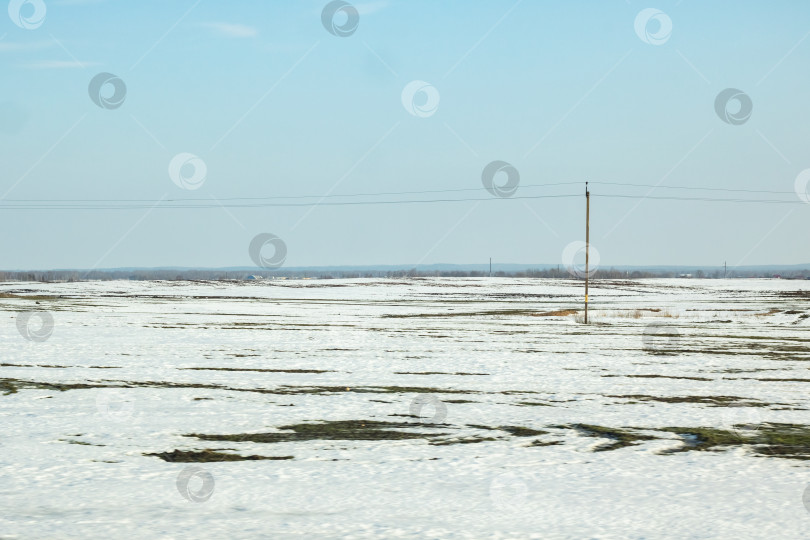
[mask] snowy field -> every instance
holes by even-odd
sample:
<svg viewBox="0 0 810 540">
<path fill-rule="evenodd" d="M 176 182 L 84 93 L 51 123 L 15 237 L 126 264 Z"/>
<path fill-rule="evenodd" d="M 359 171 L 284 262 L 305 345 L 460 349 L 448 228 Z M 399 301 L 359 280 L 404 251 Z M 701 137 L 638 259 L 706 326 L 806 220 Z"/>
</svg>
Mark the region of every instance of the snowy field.
<svg viewBox="0 0 810 540">
<path fill-rule="evenodd" d="M 688 280 L 594 281 L 591 292 L 591 326 L 581 324 L 582 282 L 558 280 L 438 279 L 184 282 L 0 283 L 0 538 L 669 538 L 810 538 L 810 368 L 810 282 L 771 280 Z"/>
</svg>

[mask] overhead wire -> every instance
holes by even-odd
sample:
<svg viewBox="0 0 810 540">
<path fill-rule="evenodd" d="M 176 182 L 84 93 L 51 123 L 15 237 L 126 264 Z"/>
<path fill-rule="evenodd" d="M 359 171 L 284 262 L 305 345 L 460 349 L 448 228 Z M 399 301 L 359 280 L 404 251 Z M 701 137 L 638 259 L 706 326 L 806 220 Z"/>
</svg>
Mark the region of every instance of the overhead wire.
<svg viewBox="0 0 810 540">
<path fill-rule="evenodd" d="M 316 195 L 292 195 L 209 198 L 129 199 L 0 199 L 0 210 L 121 210 L 146 209 L 264 208 L 334 206 L 356 206 L 451 203 L 456 202 L 482 202 L 496 200 L 531 200 L 582 197 L 581 193 L 571 194 L 516 195 L 505 193 L 498 197 L 484 187 L 448 189 L 376 192 Z M 649 194 L 601 193 L 591 191 L 591 196 L 604 198 L 736 203 L 783 204 L 804 204 L 796 192 L 787 191 L 722 188 L 699 186 L 681 186 L 601 181 L 590 181 L 590 185 L 600 185 L 637 188 L 641 187 L 652 188 Z M 740 193 L 793 195 L 792 199 L 684 196 L 652 195 L 652 190 L 665 189 L 708 191 L 719 193 Z M 373 198 L 469 192 L 486 191 L 490 193 L 487 197 L 409 198 L 404 199 L 394 198 L 379 200 Z M 584 180 L 521 185 L 520 190 L 548 187 L 584 185 Z M 275 202 L 307 199 L 318 199 L 305 202 Z M 367 199 L 358 201 L 341 199 L 360 197 Z"/>
</svg>

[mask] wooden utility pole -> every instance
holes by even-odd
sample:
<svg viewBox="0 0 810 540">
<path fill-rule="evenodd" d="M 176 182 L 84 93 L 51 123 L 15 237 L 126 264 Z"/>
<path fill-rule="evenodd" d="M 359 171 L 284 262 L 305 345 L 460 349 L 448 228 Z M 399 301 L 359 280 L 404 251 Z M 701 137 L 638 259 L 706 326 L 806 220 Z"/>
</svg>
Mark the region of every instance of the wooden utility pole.
<svg viewBox="0 0 810 540">
<path fill-rule="evenodd" d="M 590 199 L 588 186 L 588 182 L 586 182 L 586 242 L 585 265 L 585 303 L 584 320 L 585 324 L 588 324 L 588 300 L 589 278 L 589 207 Z"/>
<path fill-rule="evenodd" d="M 490 256 L 489 263 L 489 277 L 491 277 L 492 273 L 492 260 Z"/>
</svg>

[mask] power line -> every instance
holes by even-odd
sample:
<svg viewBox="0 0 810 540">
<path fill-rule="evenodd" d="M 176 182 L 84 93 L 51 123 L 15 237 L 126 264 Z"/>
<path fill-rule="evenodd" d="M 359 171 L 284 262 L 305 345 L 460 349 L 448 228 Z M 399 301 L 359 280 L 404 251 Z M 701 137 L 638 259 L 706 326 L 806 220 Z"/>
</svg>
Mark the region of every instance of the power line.
<svg viewBox="0 0 810 540">
<path fill-rule="evenodd" d="M 9 210 L 125 210 L 154 208 L 159 209 L 186 209 L 294 207 L 331 206 L 360 206 L 383 205 L 451 203 L 458 202 L 473 202 L 547 199 L 580 197 L 575 194 L 516 196 L 508 198 L 489 197 L 479 198 L 408 199 L 400 200 L 342 201 L 338 202 L 326 201 L 291 203 L 274 203 L 270 202 L 240 203 L 207 202 L 203 204 L 165 204 L 158 201 L 154 204 L 121 204 L 113 205 L 105 204 L 93 205 L 89 204 L 79 205 L 59 203 L 51 204 L 0 204 L 0 209 Z M 593 197 L 683 201 L 774 204 L 807 204 L 799 200 L 721 198 L 610 194 L 599 194 L 592 193 Z"/>
<path fill-rule="evenodd" d="M 719 188 L 688 186 L 677 186 L 646 184 L 630 183 L 610 182 L 598 182 L 590 182 L 594 184 L 623 186 L 644 187 L 668 189 L 699 190 L 729 192 L 759 193 L 778 194 L 786 194 L 795 195 L 794 191 L 755 190 L 745 189 Z"/>
<path fill-rule="evenodd" d="M 448 193 L 475 191 L 479 192 L 487 190 L 482 187 L 477 188 L 467 188 L 435 190 L 388 192 L 362 193 L 340 194 L 312 195 L 282 196 L 248 197 L 238 197 L 218 198 L 219 201 L 258 200 L 289 199 L 319 199 L 365 197 L 425 194 Z M 149 203 L 166 202 L 179 202 L 210 201 L 210 198 L 172 198 L 159 200 L 155 199 L 5 199 L 6 202 L 90 202 L 120 202 L 124 203 L 131 202 Z M 525 188 L 578 185 L 583 182 L 559 182 L 555 183 L 529 184 L 520 187 Z"/>
<path fill-rule="evenodd" d="M 485 201 L 496 200 L 510 200 L 491 197 L 483 198 L 426 199 L 401 200 L 367 201 L 319 202 L 291 203 L 264 203 L 242 204 L 209 202 L 205 204 L 159 204 L 147 205 L 143 204 L 123 205 L 66 205 L 62 204 L 44 205 L 0 205 L 0 209 L 43 210 L 47 209 L 56 210 L 68 210 L 79 209 L 83 210 L 102 209 L 108 210 L 127 209 L 143 209 L 147 208 L 164 209 L 234 208 L 292 207 L 335 206 L 384 205 L 455 202 Z M 563 195 L 547 195 L 510 197 L 510 199 L 536 199 L 577 197 L 577 195 L 561 194 Z"/>
<path fill-rule="evenodd" d="M 466 188 L 431 190 L 378 192 L 314 195 L 292 195 L 237 197 L 218 198 L 214 201 L 257 201 L 307 199 L 316 199 L 321 200 L 347 198 L 413 195 L 487 191 L 482 187 L 476 188 Z M 0 199 L 0 204 L 5 203 L 118 203 L 124 204 L 135 203 L 152 204 L 163 203 L 210 202 L 211 198 L 185 198 L 180 197 L 163 199 Z M 680 186 L 649 184 L 599 181 L 592 181 L 591 184 L 664 189 L 693 190 L 737 193 L 758 193 L 795 195 L 794 191 L 759 190 L 689 186 Z M 569 181 L 565 182 L 526 184 L 520 186 L 520 190 L 546 187 L 582 185 L 582 181 Z M 386 200 L 379 204 L 388 204 Z M 458 199 L 463 200 L 479 200 L 477 199 Z M 643 196 L 640 198 L 653 198 Z"/>
<path fill-rule="evenodd" d="M 612 194 L 598 194 L 593 196 L 605 198 L 618 198 L 641 199 L 664 200 L 691 201 L 722 202 L 742 203 L 785 204 L 808 204 L 800 200 L 766 199 L 742 199 L 720 198 L 696 197 L 653 196 L 630 195 Z"/>
</svg>

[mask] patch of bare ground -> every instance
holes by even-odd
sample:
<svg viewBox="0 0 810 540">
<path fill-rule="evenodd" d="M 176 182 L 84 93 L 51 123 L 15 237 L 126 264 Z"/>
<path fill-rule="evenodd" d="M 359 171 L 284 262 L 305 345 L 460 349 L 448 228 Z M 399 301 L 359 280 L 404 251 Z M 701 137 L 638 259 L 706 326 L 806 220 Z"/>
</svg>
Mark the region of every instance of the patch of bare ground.
<svg viewBox="0 0 810 540">
<path fill-rule="evenodd" d="M 627 400 L 631 403 L 640 402 L 658 402 L 674 404 L 692 403 L 706 405 L 712 407 L 759 407 L 788 406 L 788 404 L 780 403 L 767 403 L 736 396 L 701 396 L 697 395 L 689 396 L 659 396 L 636 394 L 629 395 L 606 395 L 605 397 Z"/>
<path fill-rule="evenodd" d="M 267 443 L 297 442 L 318 440 L 323 441 L 370 441 L 424 439 L 432 439 L 447 435 L 443 433 L 413 431 L 416 427 L 429 428 L 434 428 L 438 425 L 428 424 L 380 421 L 370 420 L 344 420 L 340 421 L 327 421 L 316 423 L 303 423 L 280 426 L 276 432 L 260 433 L 226 434 L 208 434 L 192 433 L 184 436 L 209 441 L 225 441 Z"/>
<path fill-rule="evenodd" d="M 533 315 L 536 313 L 532 310 L 524 309 L 515 309 L 513 310 L 497 310 L 474 312 L 461 312 L 451 311 L 439 313 L 398 314 L 384 314 L 381 318 L 433 318 L 456 317 L 500 316 L 529 315 Z"/>
<path fill-rule="evenodd" d="M 57 383 L 7 378 L 0 378 L 0 391 L 7 395 L 22 389 L 32 389 L 62 391 L 85 389 L 106 388 L 154 388 L 177 389 L 189 388 L 282 395 L 317 394 L 327 395 L 347 392 L 371 394 L 429 393 L 434 394 L 478 394 L 483 393 L 478 391 L 428 387 L 386 386 L 364 387 L 334 386 L 299 386 L 283 385 L 273 388 L 244 388 L 208 383 L 181 383 L 154 381 L 125 381 L 107 380 L 84 383 Z M 511 392 L 499 392 L 506 395 Z"/>
<path fill-rule="evenodd" d="M 755 456 L 806 460 L 810 459 L 810 426 L 804 425 L 780 423 L 765 423 L 756 425 L 735 425 L 733 430 L 720 429 L 704 427 L 674 427 L 660 428 L 660 431 L 675 433 L 683 437 L 683 446 L 662 453 L 672 453 L 690 451 L 707 451 L 720 450 L 736 446 L 746 446 L 751 448 Z"/>
<path fill-rule="evenodd" d="M 197 463 L 241 461 L 272 460 L 291 460 L 295 456 L 272 456 L 250 455 L 245 456 L 207 449 L 199 451 L 185 451 L 176 449 L 170 452 L 152 453 L 144 453 L 143 455 L 157 457 L 167 462 L 176 463 L 188 463 L 192 462 Z"/>
<path fill-rule="evenodd" d="M 466 376 L 487 376 L 491 374 L 487 373 L 483 373 L 461 372 L 429 372 L 394 372 L 394 374 L 401 375 L 443 375 Z"/>
<path fill-rule="evenodd" d="M 234 368 L 212 367 L 191 367 L 187 368 L 177 368 L 183 370 L 219 371 L 242 372 L 256 372 L 279 373 L 315 374 L 334 372 L 334 370 L 302 369 L 275 369 L 253 368 Z"/>
<path fill-rule="evenodd" d="M 686 380 L 705 381 L 713 381 L 714 379 L 704 377 L 690 376 L 674 376 L 651 374 L 648 375 L 640 374 L 618 375 L 614 374 L 606 374 L 600 376 L 605 377 L 616 377 L 639 378 L 651 378 L 674 379 Z"/>
<path fill-rule="evenodd" d="M 0 367 L 33 367 L 57 369 L 68 369 L 72 368 L 93 369 L 121 369 L 121 366 L 85 366 L 75 365 L 71 366 L 67 365 L 35 364 L 26 364 L 4 363 L 0 363 Z"/>
<path fill-rule="evenodd" d="M 657 437 L 638 433 L 627 429 L 612 428 L 587 424 L 575 424 L 571 425 L 565 425 L 551 426 L 562 429 L 572 429 L 586 436 L 607 439 L 612 442 L 603 443 L 594 448 L 594 452 L 605 451 L 609 451 L 635 445 L 642 441 L 647 441 L 657 439 Z"/>
<path fill-rule="evenodd" d="M 531 314 L 532 316 L 539 317 L 568 316 L 571 315 L 576 315 L 578 312 L 578 310 L 570 309 L 564 309 L 566 310 L 548 311 L 550 312 L 535 313 Z"/>
</svg>

